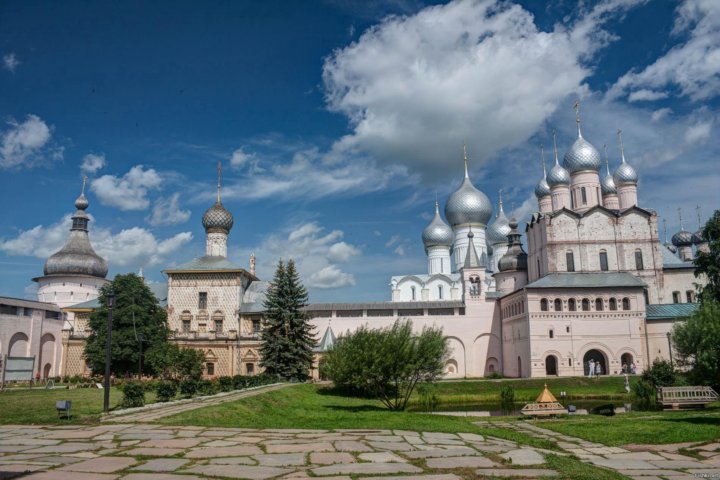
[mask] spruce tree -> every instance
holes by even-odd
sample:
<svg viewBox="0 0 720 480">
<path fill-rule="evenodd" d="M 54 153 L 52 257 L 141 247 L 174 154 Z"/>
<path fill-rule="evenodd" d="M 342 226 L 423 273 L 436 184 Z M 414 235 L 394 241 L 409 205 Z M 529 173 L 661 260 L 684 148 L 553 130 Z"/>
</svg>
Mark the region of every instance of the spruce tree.
<svg viewBox="0 0 720 480">
<path fill-rule="evenodd" d="M 260 365 L 265 368 L 266 372 L 286 380 L 306 380 L 312 364 L 314 341 L 312 327 L 309 323 L 306 313 L 302 311 L 308 300 L 308 293 L 300 281 L 294 262 L 290 260 L 286 266 L 280 260 L 271 284 L 268 289 L 264 303 L 265 314 L 262 335 L 261 360 Z"/>
</svg>

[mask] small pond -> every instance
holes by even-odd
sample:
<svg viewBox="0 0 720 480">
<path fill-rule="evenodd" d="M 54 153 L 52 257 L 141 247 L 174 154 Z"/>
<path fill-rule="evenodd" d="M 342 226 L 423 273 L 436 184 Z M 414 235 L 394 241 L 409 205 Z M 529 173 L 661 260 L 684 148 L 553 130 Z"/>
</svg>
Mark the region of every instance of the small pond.
<svg viewBox="0 0 720 480">
<path fill-rule="evenodd" d="M 495 403 L 457 403 L 444 405 L 441 403 L 438 407 L 434 409 L 434 413 L 441 412 L 455 412 L 459 414 L 462 412 L 468 412 L 468 416 L 517 416 L 521 415 L 520 411 L 527 402 L 516 402 L 504 408 L 500 402 Z M 560 403 L 565 406 L 573 405 L 579 410 L 583 409 L 589 411 L 593 408 L 613 403 L 616 408 L 621 407 L 630 407 L 631 410 L 637 410 L 641 408 L 635 407 L 630 402 L 623 399 L 607 400 L 609 399 L 591 400 L 585 400 L 579 399 L 577 400 L 561 401 Z M 415 407 L 412 411 L 422 412 L 422 409 Z M 476 412 L 483 412 L 481 415 Z"/>
</svg>

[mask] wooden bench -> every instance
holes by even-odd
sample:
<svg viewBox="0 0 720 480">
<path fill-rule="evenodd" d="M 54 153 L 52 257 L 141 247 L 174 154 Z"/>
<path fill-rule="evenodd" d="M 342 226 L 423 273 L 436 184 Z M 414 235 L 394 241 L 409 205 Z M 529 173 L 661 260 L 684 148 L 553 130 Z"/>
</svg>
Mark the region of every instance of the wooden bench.
<svg viewBox="0 0 720 480">
<path fill-rule="evenodd" d="M 719 400 L 720 396 L 710 386 L 685 386 L 681 387 L 659 387 L 657 393 L 657 402 L 661 404 L 666 408 L 671 408 L 675 410 L 685 407 L 704 407 L 705 405 Z"/>
</svg>

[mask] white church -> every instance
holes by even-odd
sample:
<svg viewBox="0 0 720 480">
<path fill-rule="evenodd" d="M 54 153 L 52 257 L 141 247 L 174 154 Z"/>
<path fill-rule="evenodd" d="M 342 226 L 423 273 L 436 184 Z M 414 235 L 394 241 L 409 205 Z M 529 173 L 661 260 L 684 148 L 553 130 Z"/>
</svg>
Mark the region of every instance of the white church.
<svg viewBox="0 0 720 480">
<path fill-rule="evenodd" d="M 577 115 L 577 137 L 560 161 L 555 145 L 554 164 L 548 172 L 545 167 L 535 189 L 537 209 L 524 227 L 527 253 L 523 250 L 518 220 L 506 218 L 501 199 L 496 214 L 488 197 L 474 186 L 469 175 L 467 152 L 462 182 L 445 202 L 443 219 L 436 201 L 434 218 L 421 234 L 429 265 L 426 273 L 392 276 L 390 301 L 362 303 L 313 303 L 306 307 L 318 337 L 317 362 L 338 336 L 366 325 L 379 328 L 389 326 L 398 318 L 409 318 L 418 332 L 425 326 L 441 326 L 453 352 L 445 367 L 447 378 L 481 377 L 497 373 L 509 377 L 582 376 L 590 359 L 600 363 L 603 374 L 618 374 L 624 365 L 634 364 L 639 374 L 654 360 L 670 358 L 668 334 L 675 322 L 684 320 L 697 308 L 695 293 L 706 280 L 694 277 L 693 252 L 710 248 L 700 231 L 693 234 L 683 228 L 672 237 L 672 244 L 660 240 L 656 211 L 638 205 L 638 175 L 626 159 L 621 139 L 621 160 L 611 175 L 606 153 L 604 168 L 599 151 L 582 136 Z M 207 238 L 205 255 L 166 270 L 167 288 L 155 293 L 167 310 L 173 342 L 205 352 L 207 376 L 258 373 L 264 295 L 269 283 L 256 278 L 252 256 L 248 270 L 227 260 L 229 236 L 234 223 L 232 213 L 222 205 L 219 180 L 216 203 L 202 216 Z M 106 281 L 107 263 L 93 251 L 88 239 L 87 200 L 83 193 L 77 202 L 68 244 L 47 260 L 37 300 L 61 306 L 66 318 L 55 364 L 45 368 L 53 375 L 90 374 L 82 356 L 89 314 L 97 307 L 97 292 Z M 1 352 L 18 350 L 7 344 L 16 332 L 0 332 Z M 31 354 L 31 341 L 22 345 Z"/>
</svg>

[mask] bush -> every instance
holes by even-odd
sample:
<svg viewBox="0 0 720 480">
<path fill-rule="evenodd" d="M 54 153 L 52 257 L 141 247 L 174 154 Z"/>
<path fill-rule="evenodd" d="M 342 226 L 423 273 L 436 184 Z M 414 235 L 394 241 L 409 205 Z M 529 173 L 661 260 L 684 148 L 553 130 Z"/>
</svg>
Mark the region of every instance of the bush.
<svg viewBox="0 0 720 480">
<path fill-rule="evenodd" d="M 198 382 L 197 386 L 197 390 L 200 395 L 212 395 L 217 393 L 217 387 L 216 382 L 207 379 L 203 379 Z"/>
<path fill-rule="evenodd" d="M 145 403 L 145 391 L 143 385 L 138 382 L 127 382 L 122 387 L 123 396 L 121 404 L 124 408 L 142 407 Z"/>
<path fill-rule="evenodd" d="M 225 392 L 229 392 L 233 390 L 233 381 L 232 377 L 224 376 L 220 377 L 218 377 L 218 383 L 220 391 Z"/>
<path fill-rule="evenodd" d="M 644 379 L 641 379 L 633 385 L 633 390 L 635 401 L 641 409 L 649 409 L 655 404 L 656 390 L 650 382 Z"/>
<path fill-rule="evenodd" d="M 485 378 L 492 379 L 501 379 L 505 377 L 499 372 L 495 371 L 485 377 Z"/>
<path fill-rule="evenodd" d="M 232 377 L 233 390 L 240 390 L 246 388 L 249 384 L 248 378 L 244 376 L 240 375 L 236 375 Z"/>
<path fill-rule="evenodd" d="M 338 340 L 334 348 L 328 352 L 326 359 L 326 372 L 338 387 L 364 394 L 368 394 L 380 399 L 390 410 L 404 410 L 417 384 L 432 382 L 441 377 L 449 351 L 447 341 L 443 336 L 442 329 L 424 327 L 420 335 L 413 334 L 411 321 L 397 321 L 390 327 L 383 329 L 374 329 L 364 326 Z"/>
<path fill-rule="evenodd" d="M 419 403 L 422 410 L 428 412 L 432 412 L 436 410 L 439 405 L 439 398 L 437 394 L 437 385 L 433 383 L 425 383 L 417 386 L 417 390 L 419 398 Z"/>
<path fill-rule="evenodd" d="M 675 385 L 678 379 L 677 374 L 670 362 L 663 360 L 655 360 L 652 365 L 651 368 L 643 372 L 642 376 L 642 380 L 650 383 L 655 391 L 658 387 L 667 386 L 671 386 Z"/>
<path fill-rule="evenodd" d="M 198 387 L 198 381 L 191 379 L 185 379 L 180 382 L 179 388 L 181 395 L 185 398 L 192 398 L 196 394 Z"/>
<path fill-rule="evenodd" d="M 176 396 L 177 392 L 177 386 L 175 382 L 169 381 L 160 381 L 157 386 L 157 400 L 160 402 L 166 402 L 172 400 Z"/>
</svg>

